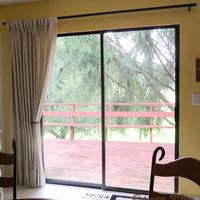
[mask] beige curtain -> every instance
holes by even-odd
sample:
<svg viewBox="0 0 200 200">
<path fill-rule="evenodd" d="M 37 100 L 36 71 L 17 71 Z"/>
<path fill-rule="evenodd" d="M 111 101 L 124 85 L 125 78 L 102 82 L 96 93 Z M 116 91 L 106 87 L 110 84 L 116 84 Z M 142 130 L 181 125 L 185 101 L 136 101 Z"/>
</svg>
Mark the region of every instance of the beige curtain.
<svg viewBox="0 0 200 200">
<path fill-rule="evenodd" d="M 13 111 L 13 131 L 15 132 L 17 141 L 18 164 L 17 169 L 19 185 L 23 185 L 31 187 L 36 187 L 43 186 L 45 183 L 44 170 L 42 156 L 41 125 L 40 123 L 47 85 L 51 72 L 52 64 L 55 50 L 57 31 L 57 18 L 46 18 L 42 19 L 30 20 L 7 23 L 10 38 L 11 60 L 12 73 Z"/>
</svg>

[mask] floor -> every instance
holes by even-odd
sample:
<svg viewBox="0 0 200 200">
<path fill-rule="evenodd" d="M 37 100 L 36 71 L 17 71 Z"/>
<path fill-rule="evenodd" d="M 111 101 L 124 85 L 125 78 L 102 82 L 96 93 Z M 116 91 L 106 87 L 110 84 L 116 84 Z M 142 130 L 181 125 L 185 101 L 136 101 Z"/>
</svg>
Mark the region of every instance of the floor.
<svg viewBox="0 0 200 200">
<path fill-rule="evenodd" d="M 90 141 L 76 140 L 72 141 L 60 139 L 45 139 L 44 145 L 45 153 L 45 168 L 46 178 L 57 179 L 63 180 L 101 184 L 102 180 L 102 172 L 101 143 L 100 141 Z M 162 162 L 166 162 L 174 160 L 174 145 L 172 144 L 145 143 L 127 142 L 110 142 L 106 142 L 106 185 L 108 186 L 126 188 L 148 190 L 149 188 L 151 161 L 153 150 L 158 146 L 163 146 L 167 152 Z M 161 178 L 157 181 L 159 184 L 157 190 L 165 192 L 173 192 L 173 178 Z"/>
<path fill-rule="evenodd" d="M 18 187 L 17 192 L 17 197 L 20 198 L 39 198 L 37 197 L 46 198 L 50 198 L 58 200 L 109 200 L 113 192 L 100 190 L 94 189 L 76 187 L 68 186 L 55 185 L 51 184 L 46 184 L 45 187 L 37 189 L 31 189 L 22 187 Z M 10 200 L 12 199 L 12 195 L 11 189 L 4 189 L 3 192 L 4 192 L 4 196 L 3 200 Z M 116 193 L 121 195 L 125 195 L 124 194 L 122 193 Z M 131 194 L 126 194 L 126 195 L 130 195 Z"/>
</svg>

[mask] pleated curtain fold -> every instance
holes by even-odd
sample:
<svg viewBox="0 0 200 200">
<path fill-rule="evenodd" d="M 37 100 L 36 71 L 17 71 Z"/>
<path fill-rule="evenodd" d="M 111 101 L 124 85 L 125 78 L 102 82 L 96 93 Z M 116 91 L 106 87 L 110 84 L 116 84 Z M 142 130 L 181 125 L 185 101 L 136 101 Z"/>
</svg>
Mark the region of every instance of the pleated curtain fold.
<svg viewBox="0 0 200 200">
<path fill-rule="evenodd" d="M 40 122 L 42 115 L 42 113 L 48 81 L 50 77 L 55 50 L 57 33 L 57 18 L 43 18 L 45 19 L 23 20 L 25 21 L 10 22 L 6 24 L 9 32 L 11 56 L 10 55 L 10 60 L 12 71 L 12 84 L 13 106 L 13 129 L 17 142 L 17 177 L 19 185 L 24 185 L 30 187 L 36 187 L 43 186 L 45 183 L 44 169 L 42 155 L 42 145 L 41 128 L 42 124 Z"/>
</svg>

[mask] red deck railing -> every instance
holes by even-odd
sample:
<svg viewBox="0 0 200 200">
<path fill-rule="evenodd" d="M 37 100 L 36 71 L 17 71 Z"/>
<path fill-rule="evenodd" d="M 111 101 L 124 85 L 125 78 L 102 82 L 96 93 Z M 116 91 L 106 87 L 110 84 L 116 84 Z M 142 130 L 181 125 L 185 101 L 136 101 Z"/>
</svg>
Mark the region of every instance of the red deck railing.
<svg viewBox="0 0 200 200">
<path fill-rule="evenodd" d="M 105 103 L 105 128 L 144 128 L 150 130 L 150 141 L 152 144 L 152 130 L 155 128 L 174 128 L 174 125 L 154 125 L 154 118 L 169 118 L 174 117 L 174 112 L 167 109 L 169 111 L 157 111 L 156 107 L 166 107 L 164 108 L 174 107 L 174 103 Z M 100 109 L 101 104 L 99 103 L 47 103 L 44 105 L 43 116 L 43 126 L 61 126 L 70 127 L 70 139 L 73 140 L 74 138 L 74 127 L 101 127 L 101 124 L 82 124 L 76 122 L 76 117 L 101 117 L 101 113 Z M 149 118 L 149 125 L 120 124 L 109 124 L 109 118 L 114 117 L 133 118 L 131 117 L 138 118 Z M 147 107 L 147 111 L 127 112 L 110 111 L 111 106 L 140 106 Z M 65 122 L 67 123 L 50 123 L 46 122 L 45 118 L 46 116 L 61 117 L 71 118 L 71 123 Z M 78 108 L 83 107 L 92 107 L 90 106 L 99 108 L 99 110 L 95 111 L 79 111 Z M 57 109 L 59 107 L 63 107 L 63 110 Z M 51 110 L 47 109 L 51 106 Z M 68 106 L 68 110 L 66 109 Z"/>
</svg>

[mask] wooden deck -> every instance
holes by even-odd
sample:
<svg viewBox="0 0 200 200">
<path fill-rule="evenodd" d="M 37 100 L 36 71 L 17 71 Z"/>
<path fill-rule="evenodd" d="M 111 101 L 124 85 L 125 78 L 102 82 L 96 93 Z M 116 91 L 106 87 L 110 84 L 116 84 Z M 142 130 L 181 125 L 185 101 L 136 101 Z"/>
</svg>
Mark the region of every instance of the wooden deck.
<svg viewBox="0 0 200 200">
<path fill-rule="evenodd" d="M 61 139 L 45 139 L 44 146 L 45 152 L 45 169 L 47 178 L 74 181 L 96 183 L 101 184 L 102 157 L 101 156 L 101 142 L 97 141 L 80 141 L 78 140 L 72 141 Z M 106 186 L 121 187 L 135 189 L 141 189 L 148 190 L 149 184 L 149 178 L 151 162 L 152 153 L 155 148 L 161 144 L 142 143 L 126 142 L 106 142 Z M 173 179 L 165 178 L 163 179 L 159 178 L 157 187 L 155 188 L 161 191 L 173 191 Z M 164 158 L 164 162 L 174 160 L 174 144 L 162 144 L 166 151 L 166 157 Z"/>
</svg>

